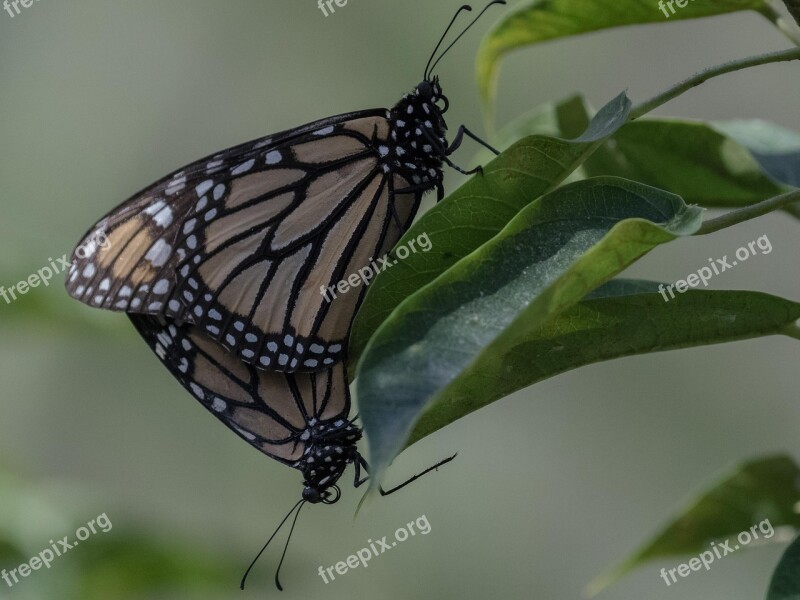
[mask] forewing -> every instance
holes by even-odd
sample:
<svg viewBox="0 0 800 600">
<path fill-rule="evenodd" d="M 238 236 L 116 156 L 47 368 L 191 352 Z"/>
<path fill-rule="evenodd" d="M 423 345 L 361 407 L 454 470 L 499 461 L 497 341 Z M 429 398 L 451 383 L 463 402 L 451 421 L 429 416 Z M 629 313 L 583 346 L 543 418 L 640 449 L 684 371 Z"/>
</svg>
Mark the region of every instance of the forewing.
<svg viewBox="0 0 800 600">
<path fill-rule="evenodd" d="M 319 370 L 340 360 L 353 316 L 363 294 L 363 288 L 340 294 L 337 284 L 367 266 L 395 243 L 416 213 L 419 194 L 394 194 L 394 190 L 408 185 L 397 177 L 387 176 L 379 166 L 381 141 L 389 134 L 385 114 L 371 111 L 334 118 L 229 150 L 196 163 L 152 186 L 100 221 L 75 252 L 67 288 L 73 296 L 93 306 L 129 312 L 164 315 L 193 323 L 244 361 L 265 368 L 284 371 Z"/>
</svg>

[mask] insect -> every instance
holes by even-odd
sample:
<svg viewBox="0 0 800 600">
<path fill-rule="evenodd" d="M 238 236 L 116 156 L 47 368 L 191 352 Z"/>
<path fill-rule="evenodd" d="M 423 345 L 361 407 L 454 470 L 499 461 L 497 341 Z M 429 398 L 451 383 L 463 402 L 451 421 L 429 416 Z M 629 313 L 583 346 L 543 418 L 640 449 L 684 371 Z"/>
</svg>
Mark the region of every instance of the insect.
<svg viewBox="0 0 800 600">
<path fill-rule="evenodd" d="M 304 477 L 303 499 L 312 503 L 334 503 L 340 494 L 336 484 L 348 464 L 356 464 L 356 487 L 361 484 L 360 469 L 365 463 L 358 453 L 356 443 L 361 437 L 361 431 L 349 420 L 350 402 L 345 363 L 341 362 L 328 369 L 313 373 L 288 374 L 260 369 L 241 361 L 205 335 L 200 329 L 188 323 L 178 324 L 164 317 L 130 314 L 129 318 L 149 346 L 178 381 L 215 416 L 242 438 L 260 451 L 284 464 L 300 470 Z"/>
<path fill-rule="evenodd" d="M 258 555 L 254 563 L 289 516 L 296 510 L 295 520 L 305 502 L 331 504 L 338 501 L 342 493 L 337 484 L 349 464 L 355 465 L 354 486 L 359 488 L 367 479 L 368 464 L 356 447 L 362 432 L 349 417 L 350 401 L 345 363 L 341 362 L 328 369 L 313 373 L 282 373 L 260 369 L 241 361 L 205 335 L 202 330 L 188 323 L 178 324 L 163 316 L 129 314 L 130 319 L 142 337 L 176 379 L 211 413 L 256 449 L 286 465 L 300 470 L 304 477 L 302 496 Z M 389 490 L 380 489 L 381 495 L 389 495 L 456 457 L 451 456 Z M 281 589 L 278 566 L 276 585 Z"/>
<path fill-rule="evenodd" d="M 459 7 L 428 60 L 422 82 L 391 109 L 366 110 L 329 118 L 228 149 L 196 162 L 156 182 L 109 213 L 94 226 L 79 245 L 66 284 L 71 296 L 95 307 L 126 312 L 138 331 L 175 378 L 221 421 L 258 450 L 303 474 L 303 495 L 261 551 L 256 560 L 294 511 L 292 530 L 304 503 L 335 503 L 341 495 L 338 483 L 349 464 L 355 467 L 355 488 L 367 481 L 368 465 L 356 447 L 362 432 L 351 417 L 345 357 L 347 337 L 364 289 L 327 300 L 319 293 L 391 249 L 412 222 L 423 194 L 433 189 L 443 198 L 443 164 L 470 175 L 448 158 L 468 136 L 494 150 L 462 125 L 449 145 L 443 115 L 450 105 L 433 71 L 443 57 L 492 5 L 506 3 L 492 0 L 436 58 L 457 17 L 471 6 Z M 381 494 L 390 494 L 449 461 L 451 457 Z"/>
<path fill-rule="evenodd" d="M 66 287 L 71 296 L 91 306 L 130 313 L 160 315 L 192 324 L 247 364 L 280 372 L 318 371 L 342 360 L 352 321 L 366 288 L 328 299 L 319 293 L 389 251 L 411 224 L 424 193 L 435 188 L 442 199 L 443 163 L 469 175 L 481 169 L 461 170 L 449 158 L 467 136 L 490 148 L 463 125 L 448 145 L 444 115 L 450 105 L 433 70 L 450 49 L 492 5 L 506 2 L 494 0 L 434 59 L 459 14 L 472 9 L 465 4 L 456 13 L 427 62 L 422 82 L 391 109 L 366 110 L 332 117 L 234 147 L 192 163 L 141 191 L 101 219 L 78 245 L 91 251 L 74 255 Z M 109 240 L 105 247 L 90 243 L 101 233 Z"/>
</svg>

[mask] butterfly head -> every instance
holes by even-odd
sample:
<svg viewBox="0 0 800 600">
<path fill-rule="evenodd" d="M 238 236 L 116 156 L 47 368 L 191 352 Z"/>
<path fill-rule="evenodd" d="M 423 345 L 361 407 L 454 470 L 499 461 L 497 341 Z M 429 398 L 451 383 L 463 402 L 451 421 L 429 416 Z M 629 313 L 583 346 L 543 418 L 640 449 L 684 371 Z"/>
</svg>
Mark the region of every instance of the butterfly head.
<svg viewBox="0 0 800 600">
<path fill-rule="evenodd" d="M 443 115 L 449 109 L 449 101 L 443 92 L 437 75 L 431 79 L 425 79 L 417 86 L 414 93 L 421 101 L 430 105 L 435 105 Z M 439 102 L 443 102 L 444 106 L 439 107 Z"/>
<path fill-rule="evenodd" d="M 339 494 L 339 490 L 338 486 L 332 486 L 332 489 L 321 490 L 319 488 L 307 485 L 303 490 L 302 495 L 303 500 L 312 504 L 316 504 L 321 502 L 331 504 L 338 500 Z"/>
</svg>

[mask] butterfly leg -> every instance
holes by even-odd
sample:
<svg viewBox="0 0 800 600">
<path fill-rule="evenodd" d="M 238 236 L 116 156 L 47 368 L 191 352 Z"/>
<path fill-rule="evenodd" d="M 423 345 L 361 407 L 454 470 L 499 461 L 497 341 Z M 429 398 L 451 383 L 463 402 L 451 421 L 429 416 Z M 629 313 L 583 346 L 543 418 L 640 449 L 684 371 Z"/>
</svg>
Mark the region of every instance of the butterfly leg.
<svg viewBox="0 0 800 600">
<path fill-rule="evenodd" d="M 435 187 L 437 191 L 437 202 L 442 200 L 444 196 L 443 176 L 440 176 L 431 183 L 427 183 L 416 185 L 406 187 L 394 190 L 394 194 L 404 194 L 429 191 L 431 187 Z"/>
<path fill-rule="evenodd" d="M 483 169 L 480 165 L 474 168 L 469 170 L 465 170 L 454 164 L 447 156 L 443 156 L 443 161 L 449 166 L 455 170 L 465 175 L 472 175 L 478 173 L 483 175 Z"/>
<path fill-rule="evenodd" d="M 450 146 L 446 149 L 445 154 L 449 156 L 457 150 L 461 145 L 463 141 L 464 135 L 466 135 L 498 156 L 500 152 L 469 130 L 465 125 L 461 125 L 458 130 Z"/>
<path fill-rule="evenodd" d="M 361 454 L 357 454 L 357 458 L 354 462 L 355 472 L 354 483 L 354 487 L 357 488 L 364 483 L 369 480 L 368 469 L 368 464 Z M 367 474 L 361 479 L 361 471 L 362 467 Z"/>
<path fill-rule="evenodd" d="M 456 453 L 415 475 L 404 482 L 388 490 L 384 490 L 380 485 L 379 490 L 381 496 L 387 496 L 399 490 L 428 473 L 453 460 L 458 455 Z M 365 459 L 359 454 L 355 465 L 356 471 L 354 487 L 358 487 L 364 483 L 369 479 L 369 474 L 362 479 L 360 477 L 362 467 L 365 471 L 369 471 L 369 466 Z"/>
<path fill-rule="evenodd" d="M 478 173 L 482 174 L 483 172 L 481 165 L 468 171 L 461 168 L 456 165 L 448 158 L 449 150 L 450 149 L 446 148 L 425 129 L 423 129 L 423 133 L 434 149 L 437 151 L 443 162 L 455 170 L 465 175 L 470 175 Z M 461 142 L 460 139 L 458 142 L 459 146 Z M 459 135 L 463 138 L 463 134 Z"/>
</svg>

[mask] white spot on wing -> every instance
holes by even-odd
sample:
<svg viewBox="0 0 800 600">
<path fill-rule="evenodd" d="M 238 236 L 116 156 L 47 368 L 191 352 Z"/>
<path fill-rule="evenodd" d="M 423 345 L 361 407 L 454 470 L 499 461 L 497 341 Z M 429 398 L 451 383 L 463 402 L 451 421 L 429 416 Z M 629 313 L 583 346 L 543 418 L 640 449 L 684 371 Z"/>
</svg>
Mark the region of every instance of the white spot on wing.
<svg viewBox="0 0 800 600">
<path fill-rule="evenodd" d="M 251 441 L 255 440 L 256 438 L 253 434 L 242 429 L 238 428 L 236 428 L 237 431 L 247 439 Z"/>
<path fill-rule="evenodd" d="M 255 163 L 255 159 L 251 159 L 232 169 L 231 174 L 234 175 L 239 175 L 248 171 L 253 167 Z"/>
<path fill-rule="evenodd" d="M 199 184 L 196 188 L 196 192 L 198 197 L 203 196 L 208 190 L 212 188 L 214 184 L 213 180 L 209 179 Z"/>
<path fill-rule="evenodd" d="M 166 264 L 171 254 L 173 248 L 163 239 L 158 239 L 148 251 L 144 258 L 149 261 L 150 261 L 153 266 L 157 267 L 161 267 Z"/>
<path fill-rule="evenodd" d="M 173 214 L 172 210 L 168 205 L 155 215 L 153 219 L 156 224 L 161 227 L 164 228 L 168 227 L 173 221 Z"/>
<path fill-rule="evenodd" d="M 153 293 L 160 295 L 165 294 L 169 289 L 169 280 L 165 279 L 161 279 L 154 285 L 153 289 Z"/>
<path fill-rule="evenodd" d="M 159 211 L 167 205 L 163 200 L 159 199 L 158 201 L 150 205 L 144 212 L 151 216 L 156 215 Z"/>
</svg>

